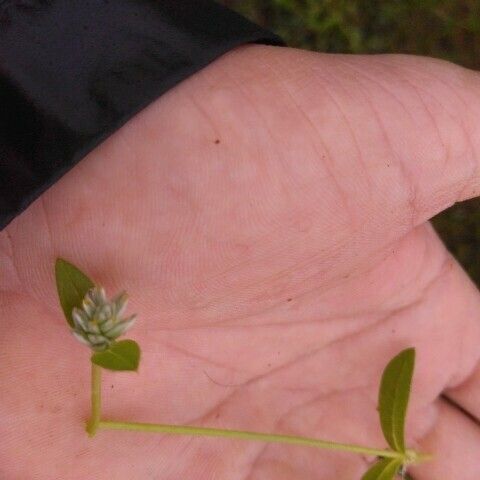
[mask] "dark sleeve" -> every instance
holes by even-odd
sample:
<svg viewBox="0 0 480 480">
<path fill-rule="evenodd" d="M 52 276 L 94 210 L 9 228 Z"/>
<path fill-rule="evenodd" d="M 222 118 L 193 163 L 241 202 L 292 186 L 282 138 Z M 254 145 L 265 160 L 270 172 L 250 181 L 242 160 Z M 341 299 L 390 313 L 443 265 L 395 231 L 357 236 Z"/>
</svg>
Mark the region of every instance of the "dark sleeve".
<svg viewBox="0 0 480 480">
<path fill-rule="evenodd" d="M 233 47 L 250 42 L 282 45 L 282 40 L 220 5 L 208 0 L 0 0 L 0 230 L 83 157 L 136 113 L 164 92 Z"/>
</svg>

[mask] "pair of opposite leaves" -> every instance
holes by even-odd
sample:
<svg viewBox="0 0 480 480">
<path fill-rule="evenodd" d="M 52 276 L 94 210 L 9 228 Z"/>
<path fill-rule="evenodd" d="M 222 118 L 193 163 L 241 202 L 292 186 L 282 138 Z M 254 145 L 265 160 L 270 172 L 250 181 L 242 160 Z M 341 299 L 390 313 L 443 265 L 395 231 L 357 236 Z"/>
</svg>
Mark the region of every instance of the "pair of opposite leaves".
<svg viewBox="0 0 480 480">
<path fill-rule="evenodd" d="M 378 408 L 382 430 L 387 443 L 394 451 L 406 455 L 405 434 L 405 422 L 415 362 L 415 349 L 410 348 L 401 352 L 389 362 L 383 373 L 379 391 Z M 402 466 L 403 462 L 400 458 L 386 458 L 380 460 L 371 467 L 362 478 L 362 480 L 392 480 Z"/>
<path fill-rule="evenodd" d="M 81 309 L 83 301 L 87 292 L 95 286 L 94 282 L 76 267 L 70 263 L 62 259 L 57 259 L 55 266 L 55 272 L 57 289 L 61 306 L 67 321 L 72 329 L 74 326 L 72 314 L 74 307 Z M 140 359 L 140 349 L 137 343 L 132 340 L 114 341 L 108 349 L 93 353 L 91 357 L 91 362 L 106 369 L 118 371 L 137 371 Z"/>
<path fill-rule="evenodd" d="M 401 352 L 390 361 L 383 373 L 379 393 L 378 409 L 383 433 L 388 444 L 393 450 L 402 454 L 406 454 L 405 439 L 404 435 L 406 414 L 410 395 L 411 385 L 415 361 L 415 351 L 412 347 Z M 56 281 L 60 303 L 69 325 L 73 328 L 72 312 L 74 307 L 81 308 L 83 299 L 89 290 L 94 287 L 95 283 L 76 267 L 63 259 L 57 259 L 55 267 Z M 116 341 L 106 350 L 93 353 L 91 359 L 93 363 L 109 370 L 122 371 L 136 371 L 140 360 L 140 349 L 137 343 L 131 340 Z M 402 465 L 402 460 L 398 458 L 386 458 L 380 460 L 371 467 L 362 478 L 362 480 L 393 480 Z"/>
</svg>

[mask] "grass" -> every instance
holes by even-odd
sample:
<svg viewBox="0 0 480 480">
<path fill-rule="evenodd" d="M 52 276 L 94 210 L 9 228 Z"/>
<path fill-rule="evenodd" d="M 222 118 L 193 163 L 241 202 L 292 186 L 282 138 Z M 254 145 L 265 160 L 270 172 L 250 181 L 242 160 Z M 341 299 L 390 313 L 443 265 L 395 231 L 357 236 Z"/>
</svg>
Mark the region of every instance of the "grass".
<svg viewBox="0 0 480 480">
<path fill-rule="evenodd" d="M 480 2 L 476 0 L 291 0 L 223 0 L 222 3 L 234 9 L 260 24 L 276 32 L 291 46 L 321 51 L 351 53 L 404 53 L 426 55 L 453 61 L 467 67 L 480 69 Z M 480 201 L 476 199 L 453 206 L 433 219 L 433 224 L 451 252 L 464 267 L 476 284 L 480 285 Z"/>
</svg>

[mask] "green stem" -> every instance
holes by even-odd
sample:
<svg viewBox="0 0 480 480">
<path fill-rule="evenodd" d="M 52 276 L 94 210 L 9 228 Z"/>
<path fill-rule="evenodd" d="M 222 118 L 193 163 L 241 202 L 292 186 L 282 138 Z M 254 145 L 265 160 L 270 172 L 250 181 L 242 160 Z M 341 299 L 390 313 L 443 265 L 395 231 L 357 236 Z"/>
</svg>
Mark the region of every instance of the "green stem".
<svg viewBox="0 0 480 480">
<path fill-rule="evenodd" d="M 121 430 L 139 431 L 192 436 L 217 437 L 274 443 L 280 443 L 307 446 L 316 448 L 356 453 L 385 458 L 397 458 L 403 460 L 407 460 L 407 454 L 383 449 L 375 449 L 357 445 L 338 443 L 329 441 L 290 435 L 271 434 L 247 431 L 219 429 L 213 428 L 175 425 L 142 423 L 101 420 L 101 367 L 92 363 L 91 384 L 91 403 L 92 407 L 91 416 L 86 429 L 90 436 L 94 436 L 98 428 Z M 430 459 L 430 455 L 416 454 L 414 464 Z"/>
<path fill-rule="evenodd" d="M 201 427 L 154 424 L 102 420 L 99 424 L 99 428 L 122 430 L 130 430 L 182 435 L 218 437 L 247 440 L 260 441 L 272 443 L 282 443 L 307 446 L 331 450 L 344 451 L 363 454 L 385 458 L 404 458 L 404 454 L 388 450 L 376 449 L 356 445 L 337 443 L 328 441 L 289 435 L 270 434 L 246 431 L 227 430 Z"/>
<path fill-rule="evenodd" d="M 98 366 L 92 363 L 91 378 L 91 417 L 87 424 L 86 429 L 90 437 L 94 436 L 101 423 L 101 367 Z"/>
</svg>

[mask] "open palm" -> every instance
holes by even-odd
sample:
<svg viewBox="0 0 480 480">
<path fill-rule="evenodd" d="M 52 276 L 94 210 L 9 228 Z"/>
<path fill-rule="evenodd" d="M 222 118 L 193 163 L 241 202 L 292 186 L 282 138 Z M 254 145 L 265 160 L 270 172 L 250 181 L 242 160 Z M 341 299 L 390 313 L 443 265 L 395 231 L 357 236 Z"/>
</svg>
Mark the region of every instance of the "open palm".
<svg viewBox="0 0 480 480">
<path fill-rule="evenodd" d="M 124 287 L 132 297 L 129 311 L 139 315 L 131 335 L 143 348 L 139 373 L 105 373 L 103 417 L 112 419 L 200 425 L 295 434 L 384 447 L 375 407 L 379 377 L 386 362 L 404 347 L 417 347 L 417 365 L 407 427 L 410 446 L 436 454 L 435 460 L 410 472 L 416 480 L 478 479 L 480 468 L 480 376 L 480 299 L 477 290 L 440 241 L 427 220 L 455 202 L 480 194 L 480 81 L 477 74 L 443 62 L 406 56 L 331 56 L 277 47 L 244 46 L 227 54 L 157 100 L 85 158 L 0 234 L 0 296 L 2 331 L 0 342 L 0 434 L 0 477 L 7 479 L 98 479 L 347 480 L 360 478 L 371 458 L 290 446 L 130 432 L 100 431 L 94 439 L 87 438 L 83 425 L 89 414 L 89 352 L 68 333 L 56 296 L 53 274 L 54 258 L 61 256 L 74 263 L 105 287 L 111 297 Z"/>
</svg>

